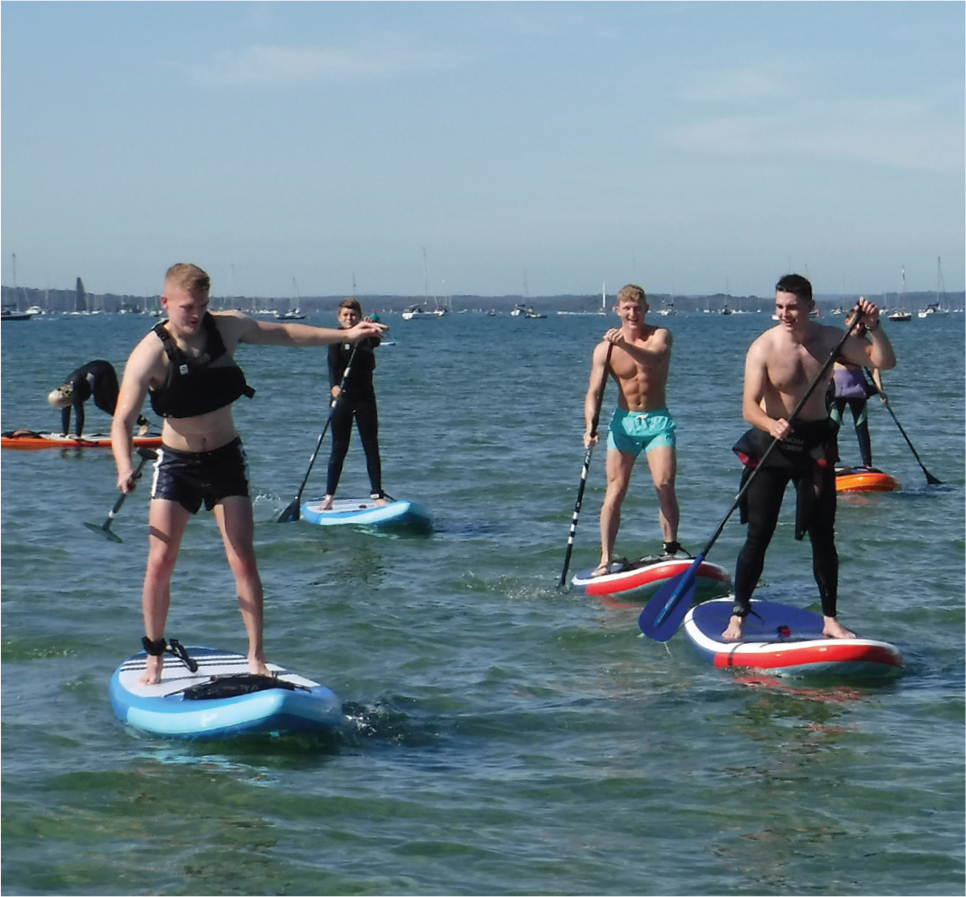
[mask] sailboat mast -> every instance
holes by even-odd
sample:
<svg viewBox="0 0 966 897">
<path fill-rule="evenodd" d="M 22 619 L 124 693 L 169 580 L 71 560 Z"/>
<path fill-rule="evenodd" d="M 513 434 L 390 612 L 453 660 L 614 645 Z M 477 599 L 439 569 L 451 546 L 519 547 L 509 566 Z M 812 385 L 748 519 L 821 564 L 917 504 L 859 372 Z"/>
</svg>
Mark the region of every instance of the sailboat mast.
<svg viewBox="0 0 966 897">
<path fill-rule="evenodd" d="M 424 262 L 424 303 L 428 305 L 428 267 L 425 247 L 422 247 L 423 258 Z"/>
</svg>

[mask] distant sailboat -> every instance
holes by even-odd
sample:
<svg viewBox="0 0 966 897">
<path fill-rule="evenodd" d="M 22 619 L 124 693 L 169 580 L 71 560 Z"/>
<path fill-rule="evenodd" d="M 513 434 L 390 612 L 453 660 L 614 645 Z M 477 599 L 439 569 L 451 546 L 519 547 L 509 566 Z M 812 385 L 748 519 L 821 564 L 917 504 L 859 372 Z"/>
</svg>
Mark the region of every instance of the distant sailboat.
<svg viewBox="0 0 966 897">
<path fill-rule="evenodd" d="M 906 322 L 912 320 L 912 314 L 906 308 L 906 282 L 904 265 L 901 270 L 902 282 L 902 293 L 900 309 L 888 315 L 888 320 L 895 322 Z"/>
<path fill-rule="evenodd" d="M 926 306 L 926 308 L 918 312 L 918 317 L 922 319 L 936 315 L 944 315 L 948 314 L 948 310 L 945 306 L 946 297 L 941 264 L 941 257 L 937 257 L 937 284 L 935 296 L 935 302 Z"/>
<path fill-rule="evenodd" d="M 293 276 L 293 296 L 295 303 L 295 309 L 282 313 L 278 312 L 274 313 L 277 320 L 302 320 L 306 316 L 300 312 L 300 296 L 296 280 Z"/>
</svg>

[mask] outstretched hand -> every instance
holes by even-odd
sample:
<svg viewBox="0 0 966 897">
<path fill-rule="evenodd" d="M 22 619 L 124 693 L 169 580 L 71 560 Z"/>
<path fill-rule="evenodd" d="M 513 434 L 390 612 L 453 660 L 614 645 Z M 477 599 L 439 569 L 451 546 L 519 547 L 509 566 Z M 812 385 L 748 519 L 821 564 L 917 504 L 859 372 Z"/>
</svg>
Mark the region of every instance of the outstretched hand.
<svg viewBox="0 0 966 897">
<path fill-rule="evenodd" d="M 385 325 L 367 320 L 363 320 L 346 331 L 346 341 L 351 343 L 360 341 L 369 337 L 381 335 L 389 328 Z"/>
</svg>

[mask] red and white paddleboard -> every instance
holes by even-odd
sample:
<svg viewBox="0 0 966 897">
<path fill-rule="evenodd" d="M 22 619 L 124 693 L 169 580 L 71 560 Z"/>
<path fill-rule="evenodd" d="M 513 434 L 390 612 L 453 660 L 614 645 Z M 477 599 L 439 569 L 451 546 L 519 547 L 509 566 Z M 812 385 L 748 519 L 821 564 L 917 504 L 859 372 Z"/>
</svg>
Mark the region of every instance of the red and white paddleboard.
<svg viewBox="0 0 966 897">
<path fill-rule="evenodd" d="M 80 437 L 73 435 L 65 435 L 48 432 L 38 432 L 22 429 L 0 435 L 0 448 L 9 449 L 78 448 L 111 448 L 112 442 L 111 435 L 94 433 Z M 161 434 L 147 434 L 133 437 L 134 447 L 157 448 L 161 446 Z"/>
<path fill-rule="evenodd" d="M 674 577 L 688 570 L 694 562 L 694 558 L 677 558 L 645 557 L 618 567 L 612 567 L 612 571 L 595 577 L 591 575 L 593 568 L 575 574 L 571 583 L 590 596 L 608 597 L 628 602 L 628 606 L 642 606 L 660 588 Z M 703 560 L 696 573 L 695 591 L 714 590 L 718 594 L 730 587 L 731 577 L 727 569 Z"/>
<path fill-rule="evenodd" d="M 828 638 L 822 635 L 822 616 L 811 612 L 772 602 L 752 600 L 752 613 L 746 618 L 743 637 L 740 641 L 725 641 L 720 636 L 728 624 L 733 602 L 732 595 L 697 604 L 689 610 L 683 624 L 684 632 L 698 655 L 716 667 L 744 670 L 766 670 L 777 676 L 832 676 L 838 678 L 890 678 L 900 674 L 903 666 L 902 655 L 896 647 L 886 642 L 863 638 L 846 639 Z"/>
</svg>

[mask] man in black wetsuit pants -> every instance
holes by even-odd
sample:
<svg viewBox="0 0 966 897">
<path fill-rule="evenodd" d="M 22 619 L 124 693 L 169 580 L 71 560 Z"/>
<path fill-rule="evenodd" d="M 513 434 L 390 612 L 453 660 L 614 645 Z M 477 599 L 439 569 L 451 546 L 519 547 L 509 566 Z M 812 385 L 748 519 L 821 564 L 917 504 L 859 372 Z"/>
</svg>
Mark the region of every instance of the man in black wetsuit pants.
<svg viewBox="0 0 966 897">
<path fill-rule="evenodd" d="M 332 447 L 328 464 L 326 493 L 323 499 L 322 510 L 331 508 L 350 443 L 353 419 L 356 421 L 366 459 L 367 471 L 370 482 L 370 497 L 378 504 L 385 504 L 385 494 L 382 489 L 381 462 L 378 441 L 378 417 L 373 375 L 376 365 L 374 350 L 380 343 L 380 338 L 376 336 L 359 341 L 354 356 L 352 343 L 344 342 L 330 344 L 328 348 L 328 367 L 330 388 Z M 348 330 L 363 320 L 361 305 L 355 298 L 347 298 L 339 304 L 338 319 L 340 328 Z M 351 358 L 351 374 L 346 380 L 344 389 L 339 390 Z"/>
<path fill-rule="evenodd" d="M 48 402 L 55 408 L 62 409 L 62 435 L 67 436 L 70 427 L 71 409 L 74 409 L 76 437 L 81 438 L 85 422 L 84 402 L 93 397 L 95 406 L 113 417 L 119 394 L 118 378 L 112 365 L 104 360 L 94 360 L 70 373 L 63 384 L 48 395 Z M 139 417 L 137 424 L 142 425 L 148 424 L 144 417 Z"/>
<path fill-rule="evenodd" d="M 841 329 L 820 324 L 809 317 L 814 305 L 811 283 L 799 274 L 784 275 L 776 286 L 776 309 L 779 323 L 754 340 L 746 356 L 742 412 L 744 419 L 754 427 L 735 448 L 748 458 L 746 463 L 753 468 L 773 440 L 781 440 L 762 468 L 757 471 L 744 497 L 742 520 L 748 523 L 747 537 L 736 564 L 734 609 L 722 638 L 740 640 L 754 590 L 763 569 L 765 554 L 776 526 L 786 485 L 793 480 L 798 488 L 797 538 L 808 532 L 812 544 L 813 570 L 822 601 L 824 635 L 843 639 L 855 636 L 837 621 L 838 559 L 834 542 L 836 426 L 829 421 L 825 398 L 831 372 L 827 370 L 792 424 L 787 418 L 805 394 L 842 337 Z M 857 337 L 847 338 L 838 356 L 856 366 L 889 370 L 897 363 L 892 347 L 882 330 L 877 306 L 861 297 L 858 301 L 859 319 L 871 337 L 871 342 Z"/>
</svg>

